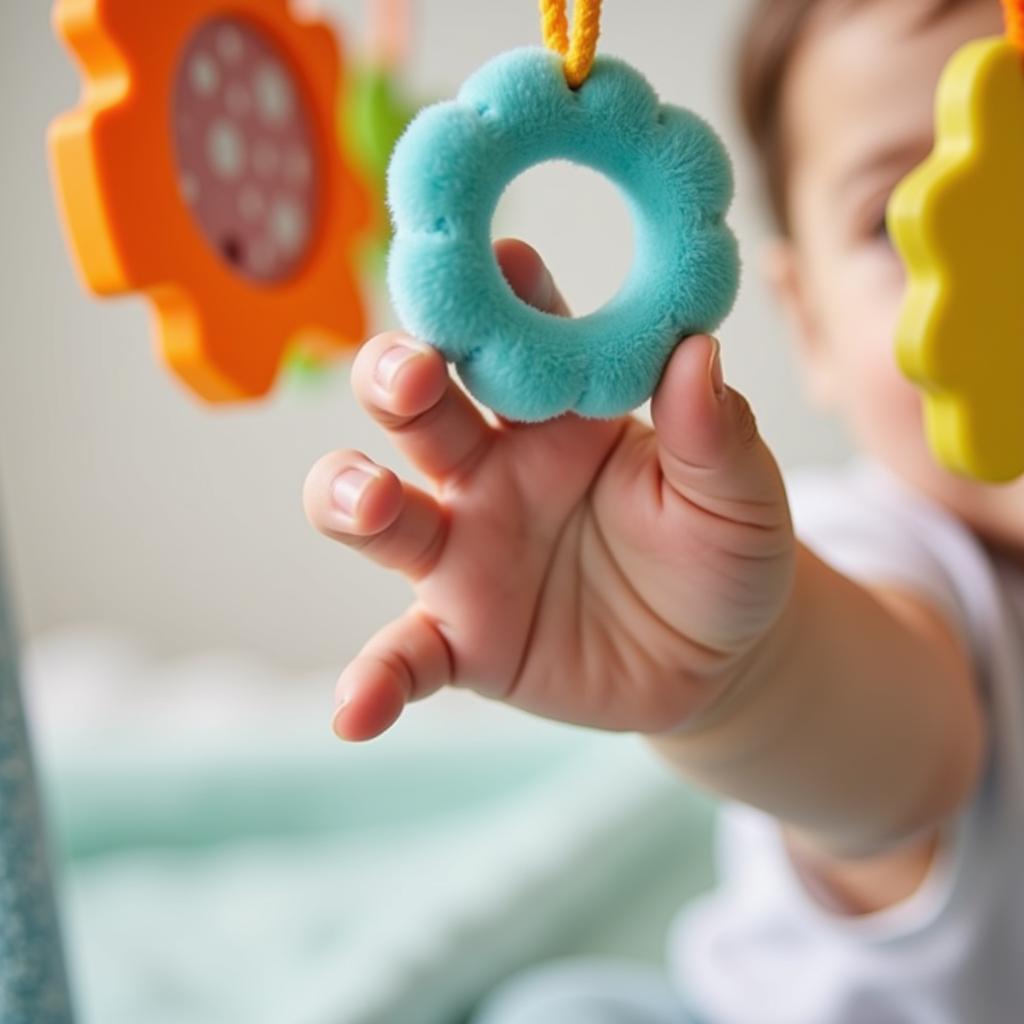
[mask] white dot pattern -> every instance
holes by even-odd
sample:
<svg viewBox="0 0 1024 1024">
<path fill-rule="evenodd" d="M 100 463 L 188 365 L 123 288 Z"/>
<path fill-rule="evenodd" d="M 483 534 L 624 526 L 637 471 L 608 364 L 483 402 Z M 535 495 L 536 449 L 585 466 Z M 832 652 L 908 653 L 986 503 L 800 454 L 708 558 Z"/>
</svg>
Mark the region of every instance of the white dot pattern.
<svg viewBox="0 0 1024 1024">
<path fill-rule="evenodd" d="M 271 236 L 281 249 L 290 254 L 301 246 L 307 234 L 304 211 L 301 206 L 289 197 L 283 197 L 276 201 L 271 212 L 270 224 Z"/>
<path fill-rule="evenodd" d="M 268 61 L 263 64 L 257 72 L 256 83 L 257 104 L 261 115 L 267 124 L 274 125 L 282 123 L 292 116 L 294 104 L 294 98 L 291 85 L 277 62 Z"/>
<path fill-rule="evenodd" d="M 211 124 L 207 134 L 207 158 L 209 165 L 219 177 L 231 180 L 239 177 L 243 170 L 245 161 L 245 142 L 237 123 L 231 119 L 219 118 Z"/>
<path fill-rule="evenodd" d="M 199 51 L 192 58 L 189 64 L 190 85 L 198 96 L 208 97 L 216 93 L 220 83 L 220 77 L 217 64 L 209 54 Z"/>
<path fill-rule="evenodd" d="M 218 17 L 203 23 L 185 46 L 174 90 L 173 121 L 180 192 L 210 245 L 239 273 L 261 282 L 281 281 L 295 271 L 308 249 L 315 221 L 317 171 L 310 119 L 295 78 L 271 37 L 243 19 Z"/>
</svg>

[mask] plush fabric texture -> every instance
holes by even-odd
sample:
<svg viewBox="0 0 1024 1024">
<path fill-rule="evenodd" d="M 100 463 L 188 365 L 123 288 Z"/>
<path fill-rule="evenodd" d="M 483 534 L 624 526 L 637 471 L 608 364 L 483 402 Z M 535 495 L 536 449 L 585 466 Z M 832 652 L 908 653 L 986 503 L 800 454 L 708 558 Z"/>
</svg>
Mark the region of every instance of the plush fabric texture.
<svg viewBox="0 0 1024 1024">
<path fill-rule="evenodd" d="M 508 418 L 538 422 L 571 410 L 588 417 L 611 418 L 634 409 L 652 394 L 668 357 L 682 336 L 715 330 L 732 307 L 738 286 L 739 264 L 735 239 L 723 220 L 734 190 L 729 156 L 711 128 L 695 114 L 660 102 L 639 72 L 617 59 L 600 56 L 584 85 L 574 92 L 567 86 L 560 57 L 542 48 L 527 48 L 499 55 L 466 81 L 455 100 L 431 106 L 417 116 L 398 143 L 389 170 L 389 199 L 395 230 L 388 271 L 389 288 L 398 317 L 409 332 L 434 344 L 456 367 L 475 398 Z M 560 157 L 601 172 L 623 190 L 634 220 L 636 257 L 620 292 L 598 311 L 577 319 L 556 317 L 528 307 L 514 295 L 493 258 L 490 240 L 491 222 L 500 194 L 515 177 L 535 164 Z"/>
</svg>

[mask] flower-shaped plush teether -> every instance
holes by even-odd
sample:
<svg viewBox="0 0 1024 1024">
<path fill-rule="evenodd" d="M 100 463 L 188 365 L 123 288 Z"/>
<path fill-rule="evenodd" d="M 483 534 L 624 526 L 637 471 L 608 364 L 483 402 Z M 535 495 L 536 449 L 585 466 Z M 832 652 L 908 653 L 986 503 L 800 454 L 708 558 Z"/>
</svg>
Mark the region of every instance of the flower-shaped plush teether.
<svg viewBox="0 0 1024 1024">
<path fill-rule="evenodd" d="M 908 269 L 909 287 L 897 335 L 897 355 L 906 374 L 924 388 L 927 429 L 936 456 L 951 469 L 988 481 L 1007 481 L 1024 473 L 1024 163 L 1024 67 L 1021 50 L 1008 40 L 999 38 L 974 41 L 959 51 L 944 72 L 937 100 L 937 143 L 933 154 L 901 184 L 893 196 L 889 211 L 890 231 Z"/>
<path fill-rule="evenodd" d="M 389 285 L 396 310 L 406 329 L 436 345 L 457 367 L 466 386 L 480 401 L 508 418 L 537 422 L 570 410 L 594 418 L 614 417 L 636 407 L 652 394 L 673 347 L 687 334 L 714 330 L 732 308 L 739 282 L 736 240 L 723 221 L 734 189 L 728 155 L 712 130 L 697 115 L 660 103 L 643 76 L 621 61 L 599 57 L 579 89 L 569 87 L 560 56 L 540 48 L 511 51 L 490 61 L 464 84 L 456 99 L 421 111 L 397 145 L 389 173 L 389 199 L 396 231 L 389 263 Z M 624 191 L 633 215 L 637 255 L 621 292 L 596 313 L 577 319 L 556 317 L 526 306 L 512 292 L 491 254 L 491 220 L 500 195 L 513 178 L 534 164 L 557 158 L 570 159 L 606 175 Z"/>
</svg>

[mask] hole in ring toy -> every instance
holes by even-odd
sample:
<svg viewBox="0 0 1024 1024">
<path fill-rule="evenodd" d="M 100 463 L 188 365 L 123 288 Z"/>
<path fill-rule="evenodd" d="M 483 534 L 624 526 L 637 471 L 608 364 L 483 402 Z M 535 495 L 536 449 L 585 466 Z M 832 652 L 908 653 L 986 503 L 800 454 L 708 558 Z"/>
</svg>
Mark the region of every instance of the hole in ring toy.
<svg viewBox="0 0 1024 1024">
<path fill-rule="evenodd" d="M 468 389 L 479 401 L 509 419 L 538 422 L 571 411 L 592 418 L 612 418 L 636 408 L 652 394 L 673 348 L 687 335 L 715 330 L 731 309 L 738 289 L 739 263 L 736 240 L 724 221 L 733 193 L 731 165 L 723 145 L 705 121 L 684 109 L 663 104 L 638 71 L 613 58 L 597 57 L 577 89 L 570 85 L 572 62 L 543 48 L 525 48 L 497 56 L 467 80 L 454 100 L 422 110 L 399 141 L 389 169 L 389 199 L 395 231 L 387 274 L 391 298 L 405 329 L 435 345 L 455 365 Z M 499 197 L 510 182 L 529 167 L 553 159 L 568 159 L 605 175 L 624 192 L 633 217 L 636 257 L 621 291 L 599 310 L 578 320 L 553 316 L 526 305 L 513 294 L 491 254 L 490 225 Z"/>
</svg>

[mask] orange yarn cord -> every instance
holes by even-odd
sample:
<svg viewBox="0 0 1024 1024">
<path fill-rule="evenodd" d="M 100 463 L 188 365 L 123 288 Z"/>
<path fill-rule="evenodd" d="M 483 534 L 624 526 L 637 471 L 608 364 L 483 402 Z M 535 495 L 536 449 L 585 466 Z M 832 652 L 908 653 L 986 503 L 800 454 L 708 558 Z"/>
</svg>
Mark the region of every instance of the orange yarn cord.
<svg viewBox="0 0 1024 1024">
<path fill-rule="evenodd" d="M 564 57 L 565 76 L 570 87 L 574 89 L 579 88 L 590 74 L 595 58 L 600 27 L 601 0 L 575 0 L 573 16 L 572 38 L 570 43 L 566 9 L 568 0 L 539 0 L 545 46 Z"/>
<path fill-rule="evenodd" d="M 1024 53 L 1024 0 L 1002 0 L 1005 17 L 1007 34 L 1010 41 L 1020 50 Z"/>
</svg>

